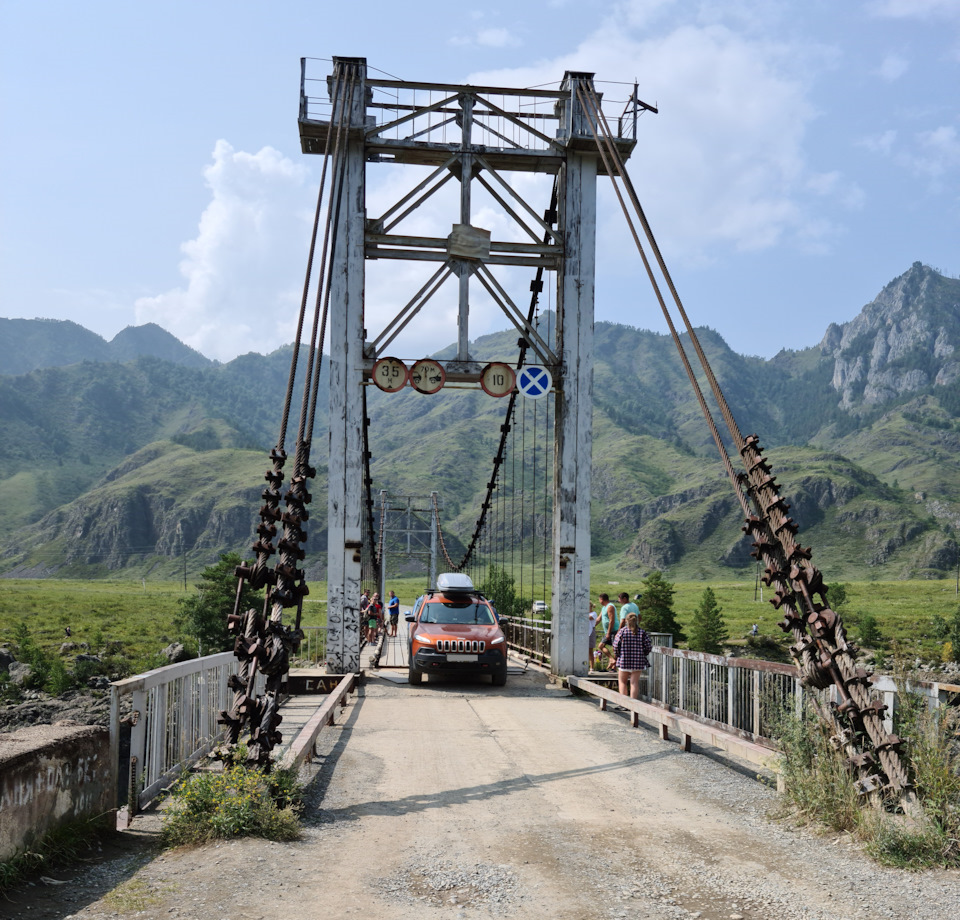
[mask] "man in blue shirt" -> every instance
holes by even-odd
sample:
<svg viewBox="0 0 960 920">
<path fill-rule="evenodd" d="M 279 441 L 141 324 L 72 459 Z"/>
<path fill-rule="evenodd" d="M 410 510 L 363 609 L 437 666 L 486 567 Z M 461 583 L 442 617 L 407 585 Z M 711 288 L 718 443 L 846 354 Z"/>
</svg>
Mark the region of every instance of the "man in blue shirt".
<svg viewBox="0 0 960 920">
<path fill-rule="evenodd" d="M 628 592 L 620 592 L 619 599 L 621 605 L 619 613 L 619 621 L 622 626 L 625 622 L 627 614 L 632 612 L 637 614 L 639 621 L 640 613 L 639 608 L 634 602 L 630 601 Z"/>
<path fill-rule="evenodd" d="M 387 606 L 389 615 L 390 631 L 389 636 L 397 636 L 400 607 L 400 603 L 399 599 L 395 594 L 393 590 L 389 591 L 390 597 Z"/>
</svg>

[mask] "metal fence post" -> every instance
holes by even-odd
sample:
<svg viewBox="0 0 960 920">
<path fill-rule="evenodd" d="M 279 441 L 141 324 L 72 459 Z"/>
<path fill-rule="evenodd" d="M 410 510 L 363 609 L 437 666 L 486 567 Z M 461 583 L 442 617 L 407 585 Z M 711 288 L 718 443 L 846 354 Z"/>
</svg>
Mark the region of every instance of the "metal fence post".
<svg viewBox="0 0 960 920">
<path fill-rule="evenodd" d="M 146 749 L 146 707 L 147 695 L 145 691 L 133 691 L 131 700 L 133 717 L 131 734 L 129 787 L 133 794 L 128 798 L 128 813 L 131 817 L 139 811 L 138 794 L 142 784 L 142 775 Z"/>
</svg>

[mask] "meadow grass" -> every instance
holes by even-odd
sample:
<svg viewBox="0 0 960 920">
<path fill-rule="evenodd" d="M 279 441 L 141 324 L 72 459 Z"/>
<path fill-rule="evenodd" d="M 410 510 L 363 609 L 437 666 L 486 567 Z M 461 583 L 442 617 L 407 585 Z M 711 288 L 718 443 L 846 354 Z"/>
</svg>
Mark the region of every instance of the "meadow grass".
<svg viewBox="0 0 960 920">
<path fill-rule="evenodd" d="M 180 599 L 197 590 L 191 582 L 185 594 L 182 581 L 62 580 L 53 579 L 33 580 L 5 579 L 0 583 L 0 644 L 14 642 L 15 625 L 25 621 L 37 646 L 55 652 L 66 639 L 64 627 L 71 627 L 70 642 L 90 644 L 91 649 L 107 641 L 120 642 L 123 655 L 133 660 L 155 654 L 172 641 L 181 639 L 174 623 Z M 914 581 L 846 583 L 847 599 L 840 612 L 851 636 L 856 639 L 858 622 L 867 612 L 876 618 L 882 639 L 881 650 L 889 650 L 895 642 L 906 656 L 939 657 L 940 646 L 933 633 L 932 623 L 934 616 L 949 618 L 960 603 L 953 580 L 922 580 Z M 755 622 L 761 635 L 779 638 L 783 636 L 777 625 L 782 617 L 769 602 L 772 592 L 763 587 L 762 598 L 754 580 L 724 581 L 675 581 L 674 610 L 681 625 L 688 628 L 705 587 L 713 588 L 733 645 L 742 643 Z M 621 578 L 599 567 L 590 587 L 593 599 L 603 590 L 614 596 L 622 590 L 632 596 L 642 589 L 640 578 Z M 321 626 L 326 624 L 326 582 L 312 582 L 303 609 L 302 626 Z M 405 608 L 427 589 L 423 575 L 387 579 L 387 590 L 394 589 Z M 292 625 L 295 611 L 286 611 L 284 621 Z M 537 599 L 545 594 L 539 582 L 536 588 Z M 532 593 L 529 580 L 524 593 Z"/>
</svg>

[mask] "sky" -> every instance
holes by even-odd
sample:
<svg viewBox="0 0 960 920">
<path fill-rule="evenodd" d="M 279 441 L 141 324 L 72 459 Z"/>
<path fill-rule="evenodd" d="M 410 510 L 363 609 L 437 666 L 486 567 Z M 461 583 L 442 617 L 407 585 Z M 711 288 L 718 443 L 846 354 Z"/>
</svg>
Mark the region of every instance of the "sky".
<svg viewBox="0 0 960 920">
<path fill-rule="evenodd" d="M 526 86 L 557 84 L 567 70 L 590 71 L 607 99 L 624 98 L 636 79 L 640 98 L 657 106 L 660 114 L 644 114 L 628 169 L 691 320 L 717 330 L 737 352 L 764 357 L 817 344 L 831 322 L 846 322 L 916 260 L 960 278 L 960 0 L 515 0 L 507 4 L 279 2 L 168 0 L 151 4 L 98 0 L 0 0 L 0 316 L 70 319 L 109 339 L 125 327 L 154 321 L 206 355 L 225 362 L 242 353 L 270 351 L 293 339 L 320 173 L 320 157 L 301 155 L 297 123 L 301 56 L 325 74 L 332 56 L 366 57 L 370 72 L 415 81 Z M 599 190 L 597 319 L 660 331 L 666 330 L 616 202 L 605 179 Z M 382 276 L 368 284 L 367 310 L 388 314 L 412 295 Z M 453 342 L 451 329 L 439 322 L 398 343 L 415 358 Z M 478 309 L 470 337 L 508 327 L 504 315 Z M 371 199 L 391 193 L 371 175 Z"/>
</svg>

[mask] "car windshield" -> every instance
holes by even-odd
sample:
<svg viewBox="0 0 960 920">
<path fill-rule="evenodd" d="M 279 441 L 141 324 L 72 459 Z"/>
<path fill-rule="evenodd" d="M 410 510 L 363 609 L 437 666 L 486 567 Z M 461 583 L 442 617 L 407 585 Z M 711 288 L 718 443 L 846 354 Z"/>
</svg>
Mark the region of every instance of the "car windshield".
<svg viewBox="0 0 960 920">
<path fill-rule="evenodd" d="M 490 608 L 484 603 L 472 601 L 439 601 L 426 604 L 423 611 L 420 622 L 427 623 L 453 625 L 494 625 L 496 621 Z"/>
</svg>

